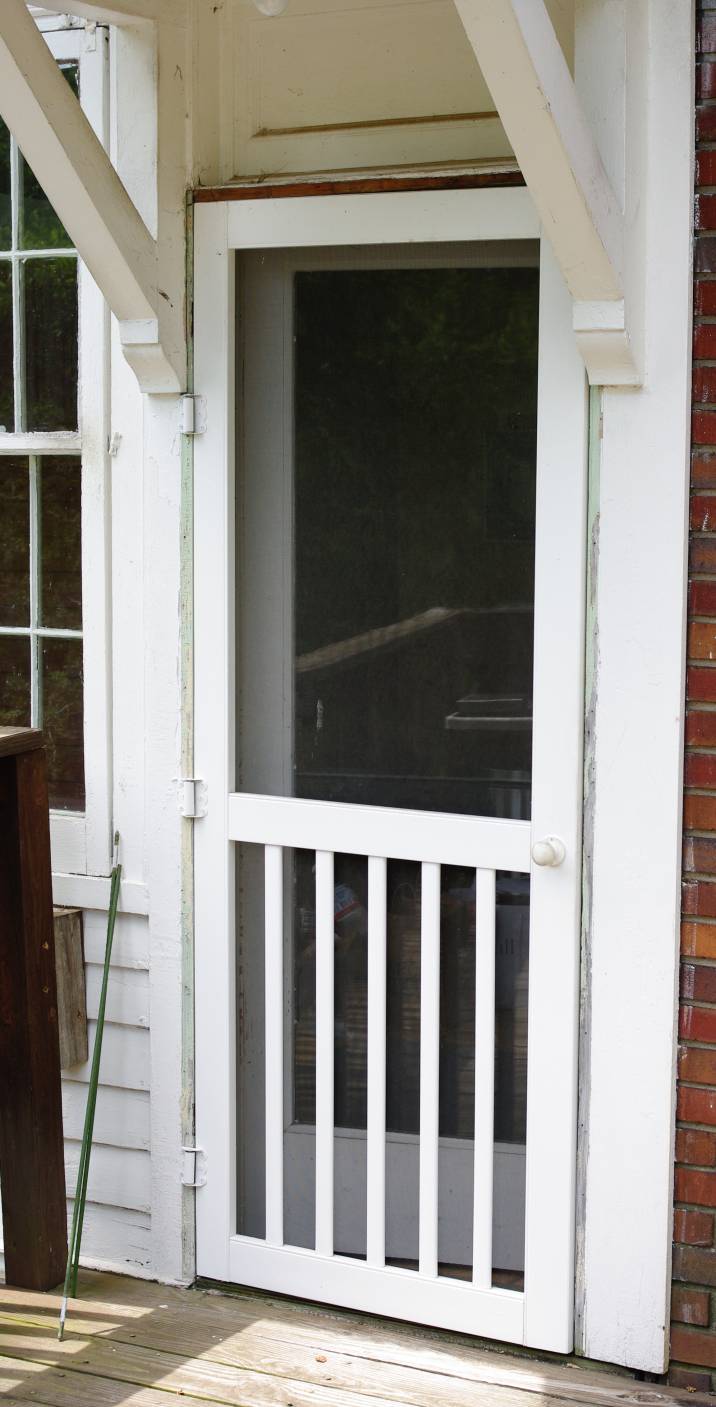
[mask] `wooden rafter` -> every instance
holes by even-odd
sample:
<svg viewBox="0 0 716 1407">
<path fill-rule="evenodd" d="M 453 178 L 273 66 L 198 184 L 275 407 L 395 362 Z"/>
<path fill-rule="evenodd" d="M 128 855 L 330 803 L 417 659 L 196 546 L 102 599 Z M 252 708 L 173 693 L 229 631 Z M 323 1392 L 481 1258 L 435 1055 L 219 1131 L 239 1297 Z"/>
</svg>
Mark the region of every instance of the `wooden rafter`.
<svg viewBox="0 0 716 1407">
<path fill-rule="evenodd" d="M 183 350 L 162 346 L 163 295 L 159 287 L 157 247 L 73 93 L 57 67 L 23 0 L 4 0 L 0 8 L 0 112 L 119 322 L 124 353 L 137 372 L 143 390 L 175 393 L 183 388 Z"/>
<path fill-rule="evenodd" d="M 71 0 L 71 8 L 72 14 L 92 20 L 114 24 L 130 23 L 140 21 L 186 23 L 186 0 Z M 69 0 L 42 0 L 43 8 L 58 13 L 66 13 Z"/>
<path fill-rule="evenodd" d="M 575 329 L 592 382 L 632 384 L 639 380 L 625 323 L 623 275 L 624 222 L 620 206 L 608 178 L 544 0 L 455 0 L 456 7 L 575 304 Z"/>
</svg>

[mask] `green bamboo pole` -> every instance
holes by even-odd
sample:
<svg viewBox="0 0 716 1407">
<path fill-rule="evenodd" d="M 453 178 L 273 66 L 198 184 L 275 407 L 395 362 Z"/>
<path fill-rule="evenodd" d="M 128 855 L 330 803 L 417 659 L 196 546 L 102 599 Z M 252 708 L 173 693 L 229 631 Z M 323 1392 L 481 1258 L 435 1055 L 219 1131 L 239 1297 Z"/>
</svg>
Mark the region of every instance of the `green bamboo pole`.
<svg viewBox="0 0 716 1407">
<path fill-rule="evenodd" d="M 80 1253 L 99 1078 L 101 1053 L 111 956 L 121 877 L 121 866 L 118 861 L 119 833 L 114 834 L 114 865 L 112 870 L 104 965 L 87 1100 L 67 1263 L 60 1314 L 58 1340 L 63 1341 L 68 1299 L 76 1295 Z"/>
</svg>

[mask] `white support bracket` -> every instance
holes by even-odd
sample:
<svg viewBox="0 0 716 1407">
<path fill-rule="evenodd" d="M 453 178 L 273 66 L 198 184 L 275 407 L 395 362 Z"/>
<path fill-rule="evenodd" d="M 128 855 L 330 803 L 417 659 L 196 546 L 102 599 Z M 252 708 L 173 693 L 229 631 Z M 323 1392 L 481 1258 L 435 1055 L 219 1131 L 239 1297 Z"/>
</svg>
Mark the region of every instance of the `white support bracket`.
<svg viewBox="0 0 716 1407">
<path fill-rule="evenodd" d="M 574 329 L 591 384 L 638 385 L 643 380 L 626 321 L 624 287 L 624 216 L 607 175 L 544 0 L 454 0 L 458 12 L 574 302 Z"/>
<path fill-rule="evenodd" d="M 143 391 L 174 394 L 182 390 L 185 376 L 185 351 L 181 338 L 171 331 L 167 310 L 168 294 L 160 286 L 158 249 L 67 82 L 61 74 L 23 0 L 2 0 L 0 7 L 0 112 L 118 321 L 123 349 Z"/>
</svg>

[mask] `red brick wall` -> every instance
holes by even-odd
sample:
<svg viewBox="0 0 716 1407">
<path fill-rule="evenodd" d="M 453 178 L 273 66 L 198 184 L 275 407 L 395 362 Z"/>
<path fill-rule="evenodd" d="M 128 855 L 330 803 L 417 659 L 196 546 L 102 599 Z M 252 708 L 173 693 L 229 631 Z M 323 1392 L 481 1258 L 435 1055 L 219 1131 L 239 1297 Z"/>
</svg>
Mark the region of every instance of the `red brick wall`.
<svg viewBox="0 0 716 1407">
<path fill-rule="evenodd" d="M 716 1388 L 716 1248 L 714 1210 L 716 1206 L 716 0 L 697 0 L 697 53 L 696 57 L 697 149 L 695 212 L 694 350 L 690 567 L 684 827 L 684 860 L 679 1069 L 676 1148 L 673 1282 L 670 1381 L 702 1389 Z"/>
</svg>

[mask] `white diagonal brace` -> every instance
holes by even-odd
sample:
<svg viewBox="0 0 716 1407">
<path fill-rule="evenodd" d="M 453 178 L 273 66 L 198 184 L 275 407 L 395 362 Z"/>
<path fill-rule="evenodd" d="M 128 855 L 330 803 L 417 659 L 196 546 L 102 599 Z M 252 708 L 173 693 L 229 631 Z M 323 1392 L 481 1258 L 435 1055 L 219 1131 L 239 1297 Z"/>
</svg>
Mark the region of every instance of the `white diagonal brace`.
<svg viewBox="0 0 716 1407">
<path fill-rule="evenodd" d="M 591 379 L 630 384 L 638 380 L 625 323 L 623 276 L 624 221 L 619 203 L 613 191 L 543 0 L 455 0 L 456 7 L 575 304 L 575 328 Z"/>
<path fill-rule="evenodd" d="M 141 361 L 150 368 L 143 390 L 180 391 L 182 369 L 170 364 L 160 344 L 161 298 L 157 285 L 157 246 L 138 213 L 72 91 L 54 61 L 23 0 L 2 0 L 0 7 L 0 114 L 14 135 L 24 155 L 119 322 L 141 328 L 141 344 L 152 353 Z M 133 342 L 132 333 L 122 341 Z"/>
<path fill-rule="evenodd" d="M 573 297 L 581 301 L 621 298 L 622 215 L 579 101 L 571 75 L 543 0 L 454 0 L 498 112 Z"/>
</svg>

